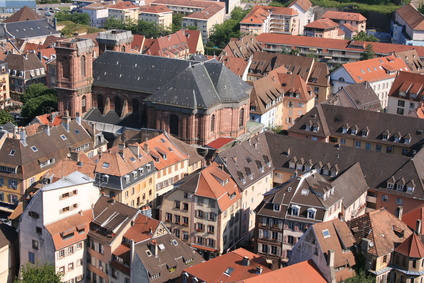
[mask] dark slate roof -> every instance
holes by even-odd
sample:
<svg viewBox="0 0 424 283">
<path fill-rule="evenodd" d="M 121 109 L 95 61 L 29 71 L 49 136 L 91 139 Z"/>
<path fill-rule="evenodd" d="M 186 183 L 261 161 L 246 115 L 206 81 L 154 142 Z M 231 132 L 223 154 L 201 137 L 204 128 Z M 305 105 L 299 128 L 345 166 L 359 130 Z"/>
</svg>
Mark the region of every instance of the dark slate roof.
<svg viewBox="0 0 424 283">
<path fill-rule="evenodd" d="M 98 86 L 119 89 L 123 89 L 153 95 L 147 99 L 152 103 L 168 105 L 192 109 L 208 109 L 216 105 L 227 102 L 239 102 L 249 98 L 250 86 L 239 78 L 220 63 L 214 60 L 199 63 L 184 60 L 162 57 L 106 51 L 94 62 L 94 86 Z"/>
<path fill-rule="evenodd" d="M 367 81 L 363 83 L 351 84 L 343 87 L 335 94 L 331 96 L 328 100 L 324 102 L 325 104 L 338 105 L 336 106 L 350 107 L 358 109 L 376 111 L 381 111 L 381 106 L 380 101 L 378 97 Z"/>
<path fill-rule="evenodd" d="M 288 131 L 290 132 L 310 135 L 320 137 L 326 137 L 331 136 L 350 139 L 354 136 L 355 139 L 389 145 L 419 150 L 424 140 L 424 120 L 400 115 L 377 112 L 325 104 L 319 104 L 299 119 Z M 309 124 L 316 124 L 320 126 L 317 132 L 307 131 L 305 126 Z M 383 135 L 387 130 L 390 136 L 388 140 L 383 140 Z M 400 134 L 400 140 L 395 143 L 394 138 L 396 134 Z M 352 136 L 351 131 L 353 127 L 357 128 L 357 133 Z M 363 136 L 363 131 L 368 128 L 369 132 L 368 135 Z M 342 127 L 348 127 L 347 133 L 342 133 Z M 404 143 L 409 134 L 410 143 Z"/>
<path fill-rule="evenodd" d="M 107 124 L 120 126 L 132 128 L 139 128 L 143 127 L 145 123 L 141 119 L 139 115 L 135 113 L 131 113 L 122 118 L 113 110 L 110 111 L 104 115 L 100 112 L 98 108 L 91 108 L 84 116 L 84 120 L 92 122 L 97 122 Z"/>
<path fill-rule="evenodd" d="M 60 36 L 60 32 L 57 31 L 49 24 L 43 19 L 39 20 L 34 20 L 18 22 L 8 23 L 5 25 L 8 33 L 16 38 L 22 39 L 27 38 L 37 37 L 41 36 L 54 35 Z"/>
<path fill-rule="evenodd" d="M 31 53 L 27 53 L 29 54 L 22 54 L 24 55 L 16 54 L 8 54 L 4 60 L 6 62 L 7 62 L 10 70 L 15 70 L 26 71 L 38 69 L 43 68 L 44 70 L 44 66 L 42 63 L 35 54 Z"/>
<path fill-rule="evenodd" d="M 332 144 L 270 133 L 265 133 L 270 153 L 273 158 L 273 163 L 276 169 L 294 174 L 295 169 L 289 168 L 290 162 L 295 158 L 298 160 L 304 160 L 305 163 L 310 162 L 314 168 L 319 164 L 328 164 L 332 167 L 337 165 L 339 174 L 343 172 L 359 162 L 366 181 L 370 188 L 380 190 L 386 190 L 387 185 L 386 182 L 394 175 L 397 182 L 403 176 L 406 183 L 413 179 L 415 183 L 415 191 L 411 194 L 402 191 L 390 190 L 390 194 L 397 194 L 412 198 L 420 199 L 424 199 L 424 187 L 421 181 L 424 170 L 424 152 L 420 151 L 412 159 L 405 156 L 370 151 L 344 146 L 340 146 Z M 297 169 L 300 175 L 305 169 L 304 165 L 301 169 Z M 334 179 L 330 176 L 325 177 L 329 179 Z"/>
</svg>

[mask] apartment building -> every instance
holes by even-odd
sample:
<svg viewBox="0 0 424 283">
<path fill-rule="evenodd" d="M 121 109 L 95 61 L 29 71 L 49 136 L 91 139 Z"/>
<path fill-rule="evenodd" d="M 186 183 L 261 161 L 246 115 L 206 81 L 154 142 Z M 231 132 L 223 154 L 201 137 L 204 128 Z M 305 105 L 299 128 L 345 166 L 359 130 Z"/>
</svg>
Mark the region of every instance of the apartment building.
<svg viewBox="0 0 424 283">
<path fill-rule="evenodd" d="M 387 112 L 393 114 L 398 114 L 400 115 L 409 116 L 413 113 L 419 108 L 423 107 L 423 102 L 424 89 L 423 91 L 424 83 L 424 75 L 418 73 L 406 72 L 401 71 L 395 79 L 388 95 L 388 101 Z"/>
<path fill-rule="evenodd" d="M 274 169 L 272 161 L 272 156 L 269 151 L 266 142 L 265 135 L 261 133 L 241 143 L 219 153 L 215 160 L 218 164 L 222 165 L 226 172 L 228 172 L 241 190 L 241 208 L 240 212 L 241 220 L 240 244 L 249 245 L 254 235 L 255 219 L 255 209 L 261 203 L 264 194 L 271 190 L 273 187 L 272 173 Z"/>
<path fill-rule="evenodd" d="M 157 6 L 140 6 L 139 9 L 140 9 L 139 16 L 139 20 L 147 21 L 148 22 L 152 22 L 156 24 L 160 27 L 164 29 L 171 29 L 172 25 L 172 10 L 168 8 L 164 5 L 159 5 Z"/>
<path fill-rule="evenodd" d="M 0 261 L 3 263 L 0 267 L 0 282 L 12 282 L 18 274 L 19 258 L 19 235 L 15 228 L 4 223 L 0 223 Z"/>
<path fill-rule="evenodd" d="M 174 189 L 165 195 L 160 210 L 160 219 L 174 235 L 193 247 L 206 259 L 213 258 L 223 253 L 237 244 L 240 238 L 241 208 L 241 196 L 240 189 L 230 175 L 225 172 L 222 167 L 215 163 L 212 164 L 200 171 L 195 172 L 186 177 L 177 184 Z"/>
<path fill-rule="evenodd" d="M 8 65 L 5 61 L 0 61 L 0 109 L 4 109 L 5 106 L 9 106 L 10 104 L 10 95 L 9 76 L 9 72 Z"/>
<path fill-rule="evenodd" d="M 257 5 L 240 21 L 240 33 L 245 34 L 251 34 L 258 35 L 262 33 L 281 33 L 286 34 L 295 35 L 299 34 L 299 15 L 297 11 L 291 8 L 268 6 Z"/>
<path fill-rule="evenodd" d="M 27 262 L 33 265 L 37 264 L 50 263 L 54 265 L 56 272 L 63 274 L 63 281 L 78 282 L 85 279 L 86 271 L 85 267 L 86 257 L 86 240 L 90 227 L 90 223 L 93 219 L 92 204 L 96 202 L 100 194 L 99 189 L 92 184 L 94 180 L 78 172 L 74 172 L 54 183 L 47 185 L 38 191 L 32 198 L 21 216 L 19 225 L 20 259 L 22 264 Z"/>
<path fill-rule="evenodd" d="M 304 26 L 304 33 L 303 35 L 310 37 L 330 38 L 335 39 L 344 39 L 345 37 L 345 32 L 339 28 L 339 24 L 335 22 L 330 19 L 319 19 Z"/>
<path fill-rule="evenodd" d="M 324 19 L 328 18 L 334 22 L 338 23 L 339 25 L 348 24 L 349 24 L 355 27 L 358 33 L 362 31 L 366 33 L 366 23 L 367 19 L 362 15 L 359 13 L 348 12 L 334 11 L 328 11 L 321 17 Z"/>
<path fill-rule="evenodd" d="M 264 33 L 257 36 L 256 38 L 261 45 L 264 51 L 277 52 L 296 50 L 300 55 L 312 55 L 317 56 L 318 60 L 322 62 L 326 62 L 330 67 L 334 64 L 341 64 L 360 61 L 361 55 L 365 50 L 367 42 L 337 39 L 331 39 L 312 37 L 287 35 L 283 34 Z M 372 47 L 377 57 L 387 56 L 394 52 L 399 52 L 411 50 L 414 48 L 420 58 L 424 58 L 424 47 L 416 46 L 413 47 L 405 45 L 385 43 L 373 42 Z"/>
<path fill-rule="evenodd" d="M 131 1 L 123 1 L 108 7 L 108 17 L 111 18 L 115 19 L 119 21 L 126 21 L 133 20 L 138 21 L 139 19 L 139 6 L 134 5 Z"/>
<path fill-rule="evenodd" d="M 356 83 L 361 83 L 367 81 L 379 98 L 381 103 L 382 109 L 386 109 L 388 102 L 388 95 L 393 83 L 393 82 L 400 71 L 410 71 L 407 65 L 401 58 L 397 58 L 391 55 L 391 56 L 377 58 L 344 64 L 331 73 L 330 77 L 333 84 L 333 93 L 335 93 L 343 86 Z"/>
<path fill-rule="evenodd" d="M 391 24 L 392 39 L 391 37 L 392 43 L 409 45 L 420 46 L 424 46 L 424 17 L 417 9 L 413 3 L 409 3 L 396 10 L 394 14 L 394 20 Z"/>
<path fill-rule="evenodd" d="M 299 34 L 303 34 L 304 30 L 304 26 L 314 21 L 315 16 L 314 9 L 311 2 L 308 0 L 296 0 L 292 2 L 291 3 L 288 7 L 293 9 L 298 12 L 299 26 Z"/>
<path fill-rule="evenodd" d="M 83 13 L 88 14 L 90 18 L 90 26 L 98 28 L 103 28 L 106 21 L 109 16 L 109 11 L 108 7 L 113 6 L 113 4 L 105 2 L 97 2 L 85 6 L 78 9 Z"/>
</svg>

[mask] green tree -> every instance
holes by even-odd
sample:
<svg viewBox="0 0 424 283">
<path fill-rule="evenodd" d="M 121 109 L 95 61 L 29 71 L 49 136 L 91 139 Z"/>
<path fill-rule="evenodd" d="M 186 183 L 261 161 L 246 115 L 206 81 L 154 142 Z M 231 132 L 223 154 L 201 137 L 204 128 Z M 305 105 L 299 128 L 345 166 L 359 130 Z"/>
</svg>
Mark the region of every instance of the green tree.
<svg viewBox="0 0 424 283">
<path fill-rule="evenodd" d="M 48 94 L 47 95 L 51 94 L 55 95 L 55 90 L 51 89 L 50 89 L 42 83 L 36 83 L 28 86 L 28 87 L 22 95 L 21 98 L 21 100 L 25 105 L 30 99 L 41 96 Z"/>
<path fill-rule="evenodd" d="M 183 15 L 182 13 L 178 13 L 174 12 L 176 13 L 172 13 L 172 32 L 174 33 L 178 31 L 182 28 Z"/>
<path fill-rule="evenodd" d="M 28 264 L 23 267 L 22 275 L 21 279 L 15 278 L 14 283 L 42 283 L 46 282 L 53 283 L 62 283 L 62 275 L 56 272 L 54 266 L 50 264 L 46 264 L 39 266 L 32 266 Z"/>
<path fill-rule="evenodd" d="M 2 125 L 9 122 L 14 122 L 13 116 L 8 112 L 4 110 L 0 110 L 0 125 Z"/>
<path fill-rule="evenodd" d="M 90 25 L 90 17 L 88 14 L 84 13 L 70 13 L 70 11 L 67 11 L 63 10 L 58 12 L 55 14 L 56 19 L 60 22 L 65 21 L 70 21 L 76 24 L 86 25 Z"/>
<path fill-rule="evenodd" d="M 373 45 L 370 43 L 366 45 L 365 51 L 361 54 L 360 59 L 360 60 L 364 60 L 373 59 L 375 57 L 375 53 L 373 49 Z"/>
<path fill-rule="evenodd" d="M 57 99 L 56 95 L 52 94 L 47 94 L 45 95 L 39 96 L 31 99 L 27 101 L 27 102 L 22 109 L 21 114 L 21 116 L 25 117 L 25 122 L 29 122 L 37 116 L 40 115 L 53 112 L 53 111 L 57 111 Z"/>
<path fill-rule="evenodd" d="M 353 39 L 354 40 L 360 41 L 373 42 L 378 42 L 378 40 L 375 36 L 371 35 L 367 35 L 364 31 L 360 31 Z"/>
</svg>

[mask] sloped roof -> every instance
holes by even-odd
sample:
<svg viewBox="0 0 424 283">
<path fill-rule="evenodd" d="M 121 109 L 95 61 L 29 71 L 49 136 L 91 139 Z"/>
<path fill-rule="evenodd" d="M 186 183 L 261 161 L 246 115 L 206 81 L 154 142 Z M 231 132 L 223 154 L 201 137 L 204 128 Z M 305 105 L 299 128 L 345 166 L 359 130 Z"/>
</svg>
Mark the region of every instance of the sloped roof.
<svg viewBox="0 0 424 283">
<path fill-rule="evenodd" d="M 140 12 L 156 14 L 168 12 L 171 12 L 172 14 L 172 10 L 167 7 L 168 6 L 162 5 L 159 5 L 155 6 L 139 6 Z"/>
<path fill-rule="evenodd" d="M 23 55 L 17 54 L 8 54 L 5 59 L 4 61 L 8 63 L 8 67 L 9 69 L 18 70 L 24 71 L 37 69 L 45 67 L 42 63 L 34 53 L 28 53 Z"/>
<path fill-rule="evenodd" d="M 60 36 L 60 32 L 55 30 L 52 26 L 43 19 L 37 20 L 31 20 L 19 22 L 12 22 L 6 24 L 7 32 L 16 38 L 20 39 L 24 39 L 43 36 L 53 35 Z"/>
<path fill-rule="evenodd" d="M 76 171 L 88 176 L 93 179 L 95 178 L 95 170 L 96 164 L 83 152 L 77 152 L 78 158 L 77 160 L 73 160 L 69 158 L 56 162 L 55 166 L 48 171 L 45 176 L 48 178 L 52 178 L 52 181 L 55 182 L 64 177 Z"/>
<path fill-rule="evenodd" d="M 395 79 L 390 90 L 388 95 L 394 97 L 418 101 L 419 102 L 424 99 L 424 75 L 419 73 L 405 72 L 401 71 Z"/>
<path fill-rule="evenodd" d="M 133 242 L 137 243 L 153 237 L 155 232 L 157 228 L 161 223 L 160 221 L 150 217 L 148 217 L 142 214 L 139 214 L 135 220 L 133 221 L 133 225 L 127 230 L 123 236 L 127 239 L 135 240 Z M 150 233 L 150 229 L 152 229 L 152 233 Z"/>
<path fill-rule="evenodd" d="M 293 16 L 298 14 L 297 11 L 291 8 L 279 7 L 269 6 L 257 5 L 241 20 L 240 24 L 262 24 L 272 12 L 274 14 L 284 15 L 288 15 Z"/>
<path fill-rule="evenodd" d="M 294 0 L 288 7 L 290 8 L 295 5 L 299 6 L 304 12 L 306 12 L 312 7 L 312 3 L 308 0 Z"/>
<path fill-rule="evenodd" d="M 123 9 L 121 10 L 130 9 L 138 9 L 139 7 L 140 6 L 136 6 L 133 2 L 129 1 L 123 1 L 108 7 L 110 9 Z"/>
<path fill-rule="evenodd" d="M 424 244 L 421 242 L 420 237 L 414 233 L 409 237 L 401 244 L 395 249 L 395 251 L 404 255 L 411 258 L 424 258 Z"/>
<path fill-rule="evenodd" d="M 195 12 L 184 17 L 183 19 L 198 19 L 202 20 L 211 18 L 212 17 L 219 12 L 225 8 L 225 4 L 220 2 L 213 2 L 212 4 L 198 12 Z"/>
<path fill-rule="evenodd" d="M 381 105 L 380 101 L 378 97 L 375 93 L 373 89 L 368 82 L 362 82 L 364 83 L 351 84 L 344 86 L 335 94 L 330 96 L 328 100 L 323 103 L 328 104 L 340 106 L 345 107 L 352 107 L 358 109 L 368 110 L 373 111 L 381 111 Z"/>
<path fill-rule="evenodd" d="M 368 253 L 378 256 L 386 255 L 392 252 L 397 244 L 400 244 L 412 234 L 407 225 L 385 209 L 383 208 L 368 213 L 352 220 L 348 221 L 348 225 L 354 233 L 355 240 L 358 244 L 363 237 L 371 241 Z"/>
<path fill-rule="evenodd" d="M 242 38 L 238 39 L 235 38 L 231 40 L 230 41 L 223 50 L 219 57 L 221 58 L 224 56 L 242 58 L 247 59 L 258 51 L 261 51 L 262 49 L 258 42 L 253 34 L 248 34 L 250 35 L 243 36 Z"/>
<path fill-rule="evenodd" d="M 322 18 L 326 18 L 339 20 L 350 21 L 362 21 L 367 20 L 364 16 L 359 13 L 346 12 L 336 11 L 327 11 L 322 17 Z"/>
<path fill-rule="evenodd" d="M 304 26 L 305 28 L 324 29 L 324 30 L 329 29 L 335 28 L 339 26 L 340 25 L 336 23 L 330 19 L 319 19 Z"/>
<path fill-rule="evenodd" d="M 409 3 L 409 4 L 402 7 L 398 9 L 395 13 L 399 15 L 413 31 L 424 31 L 424 15 L 421 14 L 415 7 L 412 3 Z"/>
<path fill-rule="evenodd" d="M 24 21 L 39 20 L 43 18 L 32 9 L 27 6 L 24 6 L 18 11 L 13 14 L 3 21 L 3 23 L 21 22 Z"/>
<path fill-rule="evenodd" d="M 405 222 L 409 227 L 415 231 L 417 227 L 417 220 L 421 220 L 421 224 L 422 223 L 424 222 L 424 205 L 422 205 L 404 214 L 402 217 L 403 222 Z M 421 225 L 421 231 L 418 231 L 419 234 L 424 234 L 424 225 Z"/>
<path fill-rule="evenodd" d="M 272 271 L 267 266 L 266 259 L 258 255 L 241 248 L 189 268 L 183 270 L 194 277 L 198 277 L 199 281 L 210 282 L 245 282 L 244 280 L 251 278 L 256 280 L 254 282 L 264 282 L 262 281 L 258 281 L 260 277 L 256 270 L 257 266 L 262 268 L 262 274 L 266 274 Z M 243 265 L 243 257 L 249 257 L 249 266 Z M 230 267 L 232 272 L 228 272 Z"/>
</svg>

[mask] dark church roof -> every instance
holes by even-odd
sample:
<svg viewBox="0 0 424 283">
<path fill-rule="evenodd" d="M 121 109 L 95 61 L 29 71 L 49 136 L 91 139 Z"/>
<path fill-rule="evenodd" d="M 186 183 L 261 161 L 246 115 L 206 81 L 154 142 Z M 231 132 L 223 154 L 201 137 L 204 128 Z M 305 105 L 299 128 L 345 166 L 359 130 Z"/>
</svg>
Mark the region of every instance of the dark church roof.
<svg viewBox="0 0 424 283">
<path fill-rule="evenodd" d="M 60 36 L 60 32 L 56 31 L 52 26 L 43 19 L 38 20 L 32 20 L 17 22 L 13 22 L 5 24 L 1 32 L 1 37 L 7 36 L 12 37 L 19 39 L 23 39 L 37 37 L 41 36 L 54 35 Z M 7 32 L 4 31 L 7 30 Z"/>
<path fill-rule="evenodd" d="M 215 59 L 204 62 L 193 62 L 177 59 L 143 55 L 106 51 L 94 63 L 94 86 L 98 86 L 119 89 L 129 90 L 153 95 L 147 99 L 152 103 L 168 105 L 192 109 L 208 109 L 221 103 L 236 103 L 249 98 L 249 91 L 251 87 L 240 79 Z"/>
<path fill-rule="evenodd" d="M 19 22 L 31 20 L 38 20 L 43 18 L 39 15 L 32 9 L 27 6 L 24 6 L 18 11 L 3 21 L 3 23 Z"/>
</svg>

